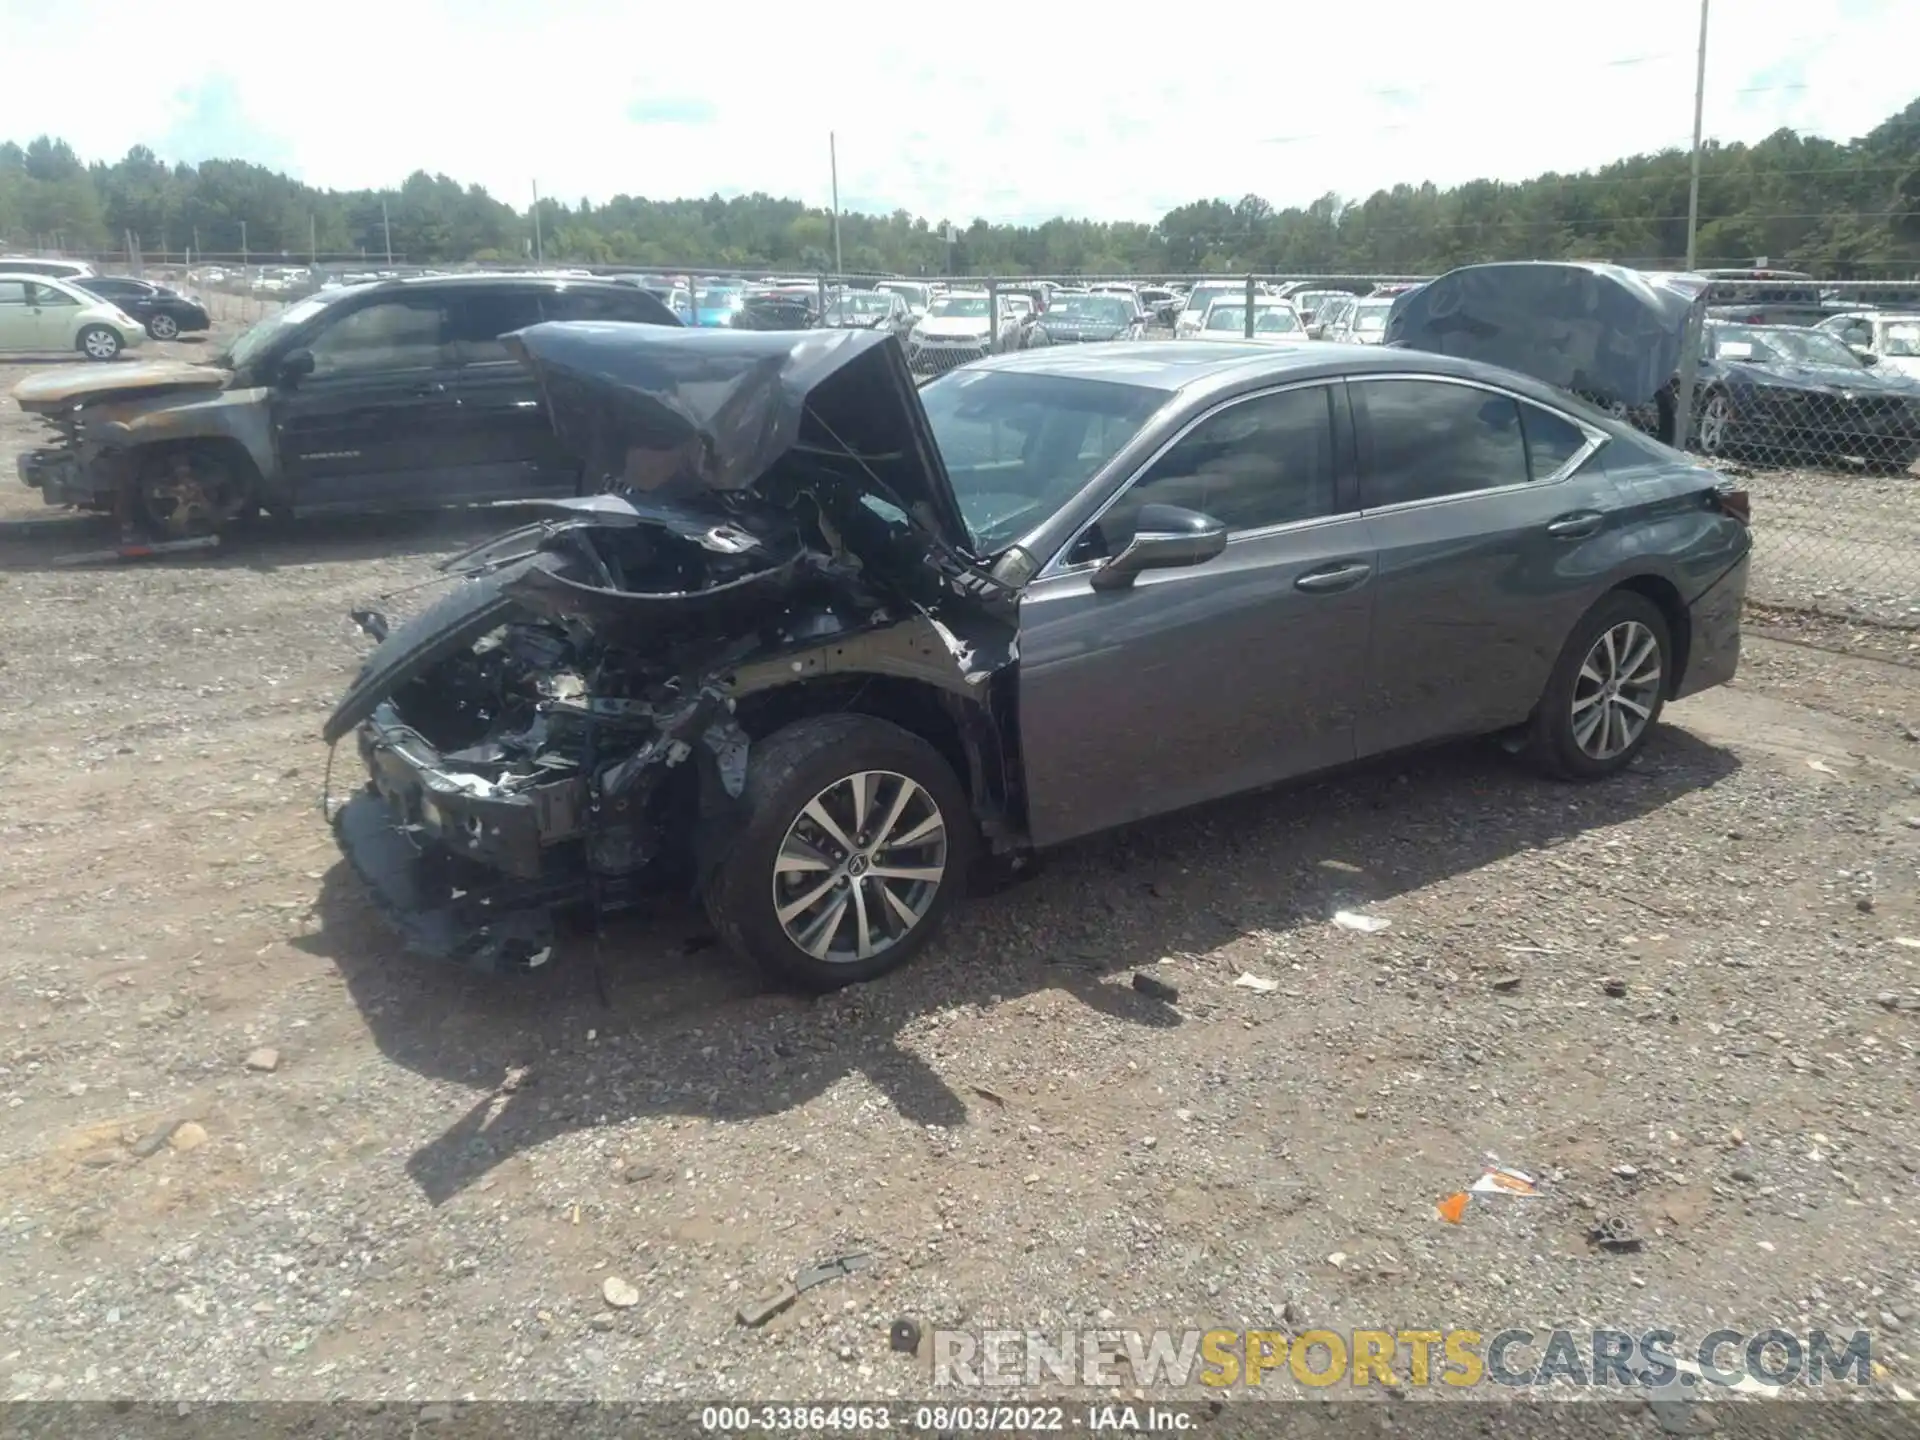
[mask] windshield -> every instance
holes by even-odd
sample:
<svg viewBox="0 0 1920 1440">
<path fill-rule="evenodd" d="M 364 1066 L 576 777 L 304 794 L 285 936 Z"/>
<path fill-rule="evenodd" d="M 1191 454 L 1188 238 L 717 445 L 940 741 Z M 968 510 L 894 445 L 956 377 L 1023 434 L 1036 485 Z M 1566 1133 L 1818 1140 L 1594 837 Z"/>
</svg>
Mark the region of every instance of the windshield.
<svg viewBox="0 0 1920 1440">
<path fill-rule="evenodd" d="M 237 369 L 249 365 L 274 338 L 316 316 L 338 297 L 347 293 L 345 287 L 304 299 L 261 321 L 238 338 L 226 352 L 216 357 L 214 363 Z"/>
<path fill-rule="evenodd" d="M 1890 324 L 1884 327 L 1882 343 L 1879 347 L 1880 353 L 1892 357 L 1920 357 L 1920 322 Z"/>
<path fill-rule="evenodd" d="M 1384 331 L 1391 308 L 1391 304 L 1362 304 L 1356 308 L 1352 328 L 1364 332 Z"/>
<path fill-rule="evenodd" d="M 1127 299 L 1106 295 L 1069 295 L 1057 296 L 1047 312 L 1048 321 L 1061 320 L 1122 328 L 1130 324 L 1133 318 L 1133 307 Z"/>
<path fill-rule="evenodd" d="M 1170 398 L 1164 391 L 1112 382 L 1017 371 L 960 369 L 927 383 L 918 391 L 977 552 L 994 554 L 1060 509 Z"/>
<path fill-rule="evenodd" d="M 742 301 L 742 292 L 731 288 L 701 290 L 697 293 L 696 304 L 701 309 L 719 309 L 738 308 Z"/>
<path fill-rule="evenodd" d="M 1297 333 L 1302 329 L 1297 315 L 1291 308 L 1273 307 L 1263 307 L 1256 313 L 1255 334 Z"/>
<path fill-rule="evenodd" d="M 1223 332 L 1240 333 L 1245 331 L 1246 306 L 1242 304 L 1216 305 L 1209 310 L 1204 327 L 1210 332 Z"/>
<path fill-rule="evenodd" d="M 957 296 L 949 295 L 934 301 L 929 309 L 929 315 L 938 318 L 986 318 L 988 313 L 986 296 Z"/>
<path fill-rule="evenodd" d="M 889 292 L 901 295 L 911 305 L 926 305 L 928 294 L 926 287 L 900 284 L 886 284 L 875 288 L 885 292 Z"/>
<path fill-rule="evenodd" d="M 1210 302 L 1223 296 L 1229 296 L 1238 291 L 1244 294 L 1244 285 L 1205 285 L 1196 287 L 1188 296 L 1184 306 L 1185 310 L 1204 312 Z"/>
<path fill-rule="evenodd" d="M 839 318 L 872 318 L 892 313 L 893 297 L 888 294 L 859 293 L 840 297 L 829 307 L 829 315 Z"/>
<path fill-rule="evenodd" d="M 1855 369 L 1865 368 L 1848 347 L 1834 336 L 1810 329 L 1758 329 L 1722 326 L 1715 336 L 1716 353 L 1730 345 L 1750 345 L 1753 362 L 1760 364 L 1803 364 Z"/>
</svg>

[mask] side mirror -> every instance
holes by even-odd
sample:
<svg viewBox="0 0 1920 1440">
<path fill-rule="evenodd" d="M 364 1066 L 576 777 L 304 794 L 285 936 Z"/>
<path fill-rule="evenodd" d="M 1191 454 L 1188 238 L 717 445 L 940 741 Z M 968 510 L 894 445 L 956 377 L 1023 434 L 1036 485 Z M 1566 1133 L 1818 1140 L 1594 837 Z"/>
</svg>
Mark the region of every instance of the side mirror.
<svg viewBox="0 0 1920 1440">
<path fill-rule="evenodd" d="M 276 369 L 276 376 L 279 384 L 292 385 L 315 370 L 315 358 L 310 350 L 301 348 L 289 352 L 281 358 Z"/>
<path fill-rule="evenodd" d="M 1879 357 L 1866 347 L 1855 346 L 1850 348 L 1863 365 L 1871 366 L 1876 365 Z"/>
<path fill-rule="evenodd" d="M 1128 588 L 1140 572 L 1153 569 L 1190 567 L 1210 560 L 1224 552 L 1228 537 L 1227 526 L 1212 517 L 1186 508 L 1163 504 L 1145 504 L 1137 517 L 1135 534 L 1125 548 L 1094 571 L 1089 582 L 1096 591 Z"/>
</svg>

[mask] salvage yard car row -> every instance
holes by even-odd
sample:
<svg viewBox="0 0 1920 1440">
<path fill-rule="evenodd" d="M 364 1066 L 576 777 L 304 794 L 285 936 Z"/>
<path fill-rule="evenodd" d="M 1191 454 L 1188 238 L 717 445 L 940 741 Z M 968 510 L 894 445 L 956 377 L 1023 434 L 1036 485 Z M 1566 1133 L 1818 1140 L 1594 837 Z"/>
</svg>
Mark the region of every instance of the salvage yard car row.
<svg viewBox="0 0 1920 1440">
<path fill-rule="evenodd" d="M 845 303 L 847 324 L 686 326 L 646 287 L 587 277 L 500 275 L 401 279 L 316 292 L 246 333 L 211 365 L 80 366 L 26 379 L 15 394 L 61 441 L 22 458 L 22 477 L 51 503 L 131 511 L 165 533 L 228 527 L 256 507 L 298 514 L 518 499 L 548 514 L 446 563 L 438 597 L 408 623 L 357 615 L 375 646 L 321 736 L 358 747 L 364 783 L 335 816 L 336 836 L 364 886 L 416 949 L 491 971 L 539 969 L 567 930 L 668 894 L 697 895 L 726 946 L 804 987 L 828 989 L 888 972 L 931 941 L 971 882 L 1077 837 L 1407 746 L 1489 732 L 1556 776 L 1597 779 L 1631 764 L 1667 702 L 1733 675 L 1750 546 L 1746 497 L 1710 471 L 1548 382 L 1564 355 L 1543 342 L 1532 375 L 1433 347 L 1315 344 L 1289 296 L 1257 295 L 1254 339 L 1139 343 L 1140 300 L 1111 290 L 934 293 L 901 342 L 899 307 Z M 1672 369 L 1697 295 L 1602 267 L 1557 267 L 1552 301 L 1531 267 L 1478 267 L 1431 283 L 1471 305 L 1504 294 L 1610 317 L 1581 372 L 1635 404 L 1648 375 Z M 1046 341 L 1046 314 L 1121 331 L 1096 347 Z M 914 374 L 915 335 L 970 354 L 932 379 Z M 1208 298 L 1245 328 L 1245 289 Z"/>
</svg>

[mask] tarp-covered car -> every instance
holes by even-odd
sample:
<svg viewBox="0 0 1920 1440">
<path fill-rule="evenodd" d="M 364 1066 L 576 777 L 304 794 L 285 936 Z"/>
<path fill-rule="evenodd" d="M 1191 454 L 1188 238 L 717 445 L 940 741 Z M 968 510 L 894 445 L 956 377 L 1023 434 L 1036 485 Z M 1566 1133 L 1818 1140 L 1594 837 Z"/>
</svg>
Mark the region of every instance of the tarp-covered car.
<svg viewBox="0 0 1920 1440">
<path fill-rule="evenodd" d="M 1395 298 L 1385 331 L 1384 344 L 1475 360 L 1519 371 L 1618 412 L 1658 406 L 1660 438 L 1672 439 L 1672 399 L 1689 328 L 1703 319 L 1707 280 L 1695 275 L 1646 272 L 1597 263 L 1540 261 L 1483 264 L 1457 268 Z"/>
<path fill-rule="evenodd" d="M 1508 731 L 1550 773 L 1596 779 L 1632 762 L 1667 701 L 1733 675 L 1749 545 L 1744 505 L 1709 471 L 1529 377 L 1443 356 L 1353 346 L 1117 343 L 994 355 L 916 387 L 898 342 L 872 331 L 819 329 L 785 335 L 561 323 L 521 330 L 506 342 L 534 372 L 558 435 L 605 488 L 455 560 L 450 593 L 402 628 L 363 616 L 379 644 L 323 732 L 329 744 L 356 733 L 368 784 L 335 818 L 341 847 L 418 947 L 489 969 L 522 969 L 546 958 L 560 914 L 605 915 L 669 885 L 700 895 L 727 945 L 813 987 L 873 978 L 924 945 L 984 850 L 1011 862 L 1078 836 L 1447 735 Z"/>
</svg>

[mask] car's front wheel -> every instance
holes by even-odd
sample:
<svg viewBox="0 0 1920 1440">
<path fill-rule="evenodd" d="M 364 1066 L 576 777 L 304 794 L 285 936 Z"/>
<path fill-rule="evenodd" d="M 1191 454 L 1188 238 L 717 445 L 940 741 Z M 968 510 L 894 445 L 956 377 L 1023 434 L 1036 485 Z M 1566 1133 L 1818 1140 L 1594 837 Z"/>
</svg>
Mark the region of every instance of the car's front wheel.
<svg viewBox="0 0 1920 1440">
<path fill-rule="evenodd" d="M 868 716 L 841 714 L 798 720 L 754 746 L 742 799 L 747 818 L 705 885 L 706 906 L 718 932 L 729 948 L 810 989 L 825 991 L 876 977 L 905 963 L 934 936 L 970 871 L 976 833 L 965 791 L 937 749 L 897 725 Z"/>
<path fill-rule="evenodd" d="M 1672 648 L 1669 626 L 1660 609 L 1642 594 L 1617 590 L 1601 599 L 1574 628 L 1553 670 L 1530 723 L 1526 751 L 1538 768 L 1567 779 L 1596 779 L 1625 768 L 1643 748 L 1661 712 L 1669 682 Z"/>
<path fill-rule="evenodd" d="M 165 341 L 176 339 L 180 332 L 179 324 L 173 316 L 163 313 L 158 313 L 151 316 L 146 323 L 146 329 L 150 337 L 156 340 Z"/>
<path fill-rule="evenodd" d="M 123 348 L 120 335 L 110 327 L 103 325 L 92 325 L 84 328 L 77 337 L 77 348 L 90 359 L 98 361 L 109 361 L 115 359 Z"/>
<path fill-rule="evenodd" d="M 1733 439 L 1734 414 L 1732 401 L 1724 391 L 1713 391 L 1708 393 L 1698 412 L 1695 427 L 1696 446 L 1704 453 L 1711 456 L 1723 456 L 1729 453 Z"/>
</svg>

